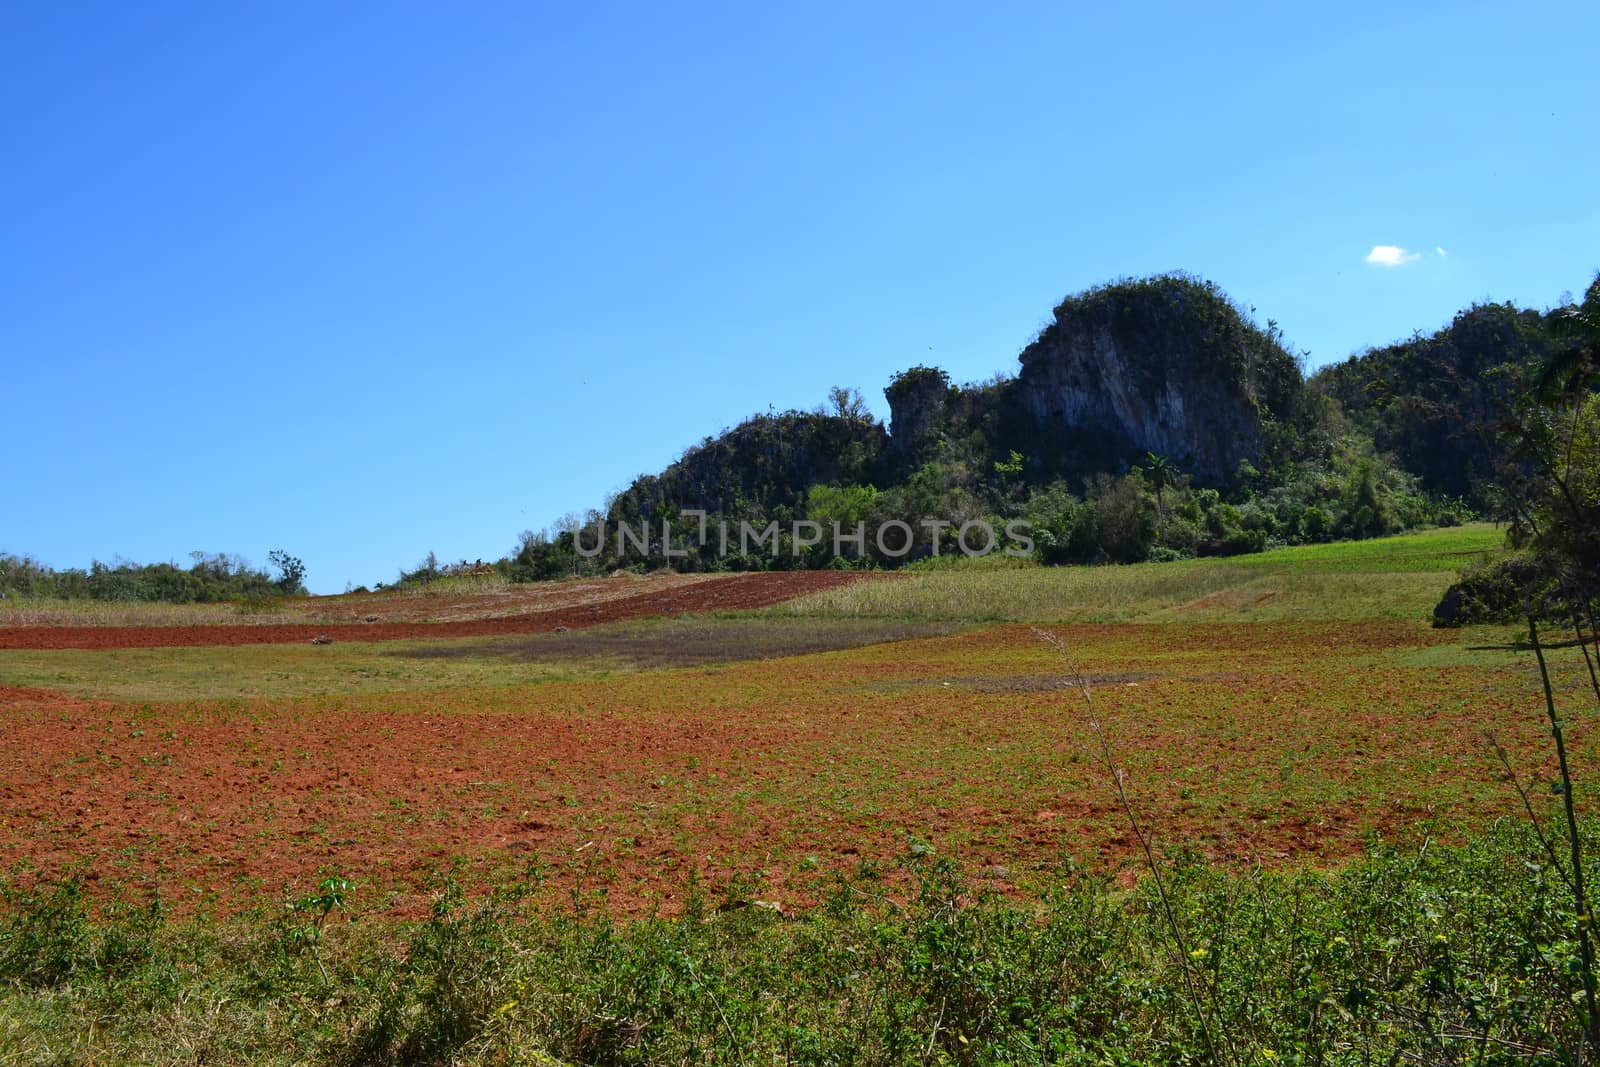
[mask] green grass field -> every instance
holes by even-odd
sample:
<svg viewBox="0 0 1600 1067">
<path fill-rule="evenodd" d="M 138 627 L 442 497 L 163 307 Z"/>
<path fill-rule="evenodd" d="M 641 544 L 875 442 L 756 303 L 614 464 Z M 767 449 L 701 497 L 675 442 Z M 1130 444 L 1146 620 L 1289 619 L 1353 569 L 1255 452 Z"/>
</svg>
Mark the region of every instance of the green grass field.
<svg viewBox="0 0 1600 1067">
<path fill-rule="evenodd" d="M 931 569 L 896 581 L 851 586 L 779 605 L 771 612 L 804 616 L 1023 622 L 1101 622 L 1399 618 L 1424 620 L 1461 567 L 1502 550 L 1504 533 L 1486 523 L 1369 541 L 1295 547 L 1226 559 L 1105 567 L 1013 568 L 979 565 Z"/>
</svg>

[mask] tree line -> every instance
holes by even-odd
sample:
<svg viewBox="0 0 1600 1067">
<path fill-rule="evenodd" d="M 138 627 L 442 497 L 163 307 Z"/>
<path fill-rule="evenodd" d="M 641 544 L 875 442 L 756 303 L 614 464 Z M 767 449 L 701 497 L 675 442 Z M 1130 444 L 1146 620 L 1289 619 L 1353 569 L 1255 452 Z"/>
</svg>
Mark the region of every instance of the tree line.
<svg viewBox="0 0 1600 1067">
<path fill-rule="evenodd" d="M 184 603 L 206 603 L 306 595 L 304 562 L 281 549 L 268 554 L 273 573 L 255 567 L 238 555 L 192 552 L 188 568 L 171 562 L 142 564 L 119 560 L 109 563 L 95 561 L 87 568 L 55 569 L 27 556 L 0 552 L 0 596 L 47 599 Z"/>
</svg>

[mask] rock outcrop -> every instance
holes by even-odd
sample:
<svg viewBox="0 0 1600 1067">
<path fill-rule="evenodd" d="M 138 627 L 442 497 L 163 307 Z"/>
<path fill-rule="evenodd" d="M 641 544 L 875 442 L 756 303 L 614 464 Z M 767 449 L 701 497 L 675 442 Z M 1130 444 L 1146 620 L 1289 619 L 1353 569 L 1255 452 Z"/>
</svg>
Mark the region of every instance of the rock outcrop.
<svg viewBox="0 0 1600 1067">
<path fill-rule="evenodd" d="M 1055 448 L 1085 454 L 1062 456 L 1060 466 L 1085 470 L 1122 467 L 1149 452 L 1165 456 L 1202 483 L 1223 483 L 1235 477 L 1242 462 L 1257 463 L 1262 455 L 1264 419 L 1288 417 L 1303 389 L 1298 365 L 1273 335 L 1254 327 L 1212 284 L 1177 275 L 1111 285 L 1069 298 L 1055 309 L 1053 321 L 1022 353 L 1016 398 L 1039 434 Z"/>
<path fill-rule="evenodd" d="M 947 426 L 951 384 L 948 374 L 942 369 L 918 366 L 897 375 L 885 391 L 891 414 L 889 429 L 891 452 L 896 459 L 905 462 L 920 456 Z"/>
</svg>

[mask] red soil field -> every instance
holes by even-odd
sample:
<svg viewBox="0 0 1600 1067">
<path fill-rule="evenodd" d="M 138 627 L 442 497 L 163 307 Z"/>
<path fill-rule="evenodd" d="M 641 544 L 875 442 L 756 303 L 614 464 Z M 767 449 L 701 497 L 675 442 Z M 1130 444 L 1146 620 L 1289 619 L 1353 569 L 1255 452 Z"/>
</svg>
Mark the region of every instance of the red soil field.
<svg viewBox="0 0 1600 1067">
<path fill-rule="evenodd" d="M 0 688 L 7 744 L 0 748 L 0 868 L 22 863 L 47 876 L 78 870 L 92 886 L 159 891 L 177 909 L 237 910 L 306 888 L 331 871 L 358 879 L 366 909 L 412 915 L 425 906 L 428 878 L 458 859 L 489 882 L 536 862 L 553 890 L 606 888 L 608 907 L 634 913 L 675 904 L 693 874 L 710 890 L 724 879 L 758 874 L 763 892 L 789 905 L 812 898 L 812 878 L 903 853 L 910 835 L 929 840 L 1004 892 L 1049 870 L 1065 854 L 1115 865 L 1137 854 L 1075 693 L 1056 689 L 1061 669 L 1025 626 L 801 658 L 516 687 L 146 705 L 82 700 L 44 689 Z M 1482 730 L 1492 729 L 1530 775 L 1548 769 L 1537 694 L 1520 667 L 1417 667 L 1366 662 L 1368 647 L 1432 647 L 1447 638 L 1407 624 L 1057 627 L 1099 680 L 1095 701 L 1157 838 L 1242 864 L 1326 863 L 1359 852 L 1368 834 L 1401 834 L 1426 817 L 1483 819 L 1517 810 L 1485 753 Z"/>
<path fill-rule="evenodd" d="M 426 623 L 212 625 L 128 627 L 124 626 L 92 626 L 0 627 L 0 649 L 95 649 L 224 646 L 308 642 L 321 635 L 337 641 L 362 642 L 509 635 L 549 632 L 559 627 L 576 629 L 644 617 L 753 609 L 871 577 L 866 573 L 837 571 L 751 573 L 715 578 L 598 602 L 501 617 Z"/>
</svg>

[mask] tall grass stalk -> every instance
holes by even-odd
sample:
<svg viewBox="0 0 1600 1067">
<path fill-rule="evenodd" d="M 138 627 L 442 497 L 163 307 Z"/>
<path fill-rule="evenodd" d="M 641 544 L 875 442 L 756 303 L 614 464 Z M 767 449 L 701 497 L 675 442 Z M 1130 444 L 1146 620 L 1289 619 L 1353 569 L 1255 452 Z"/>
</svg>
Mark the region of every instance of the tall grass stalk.
<svg viewBox="0 0 1600 1067">
<path fill-rule="evenodd" d="M 1149 837 L 1127 793 L 1124 773 L 1117 763 L 1109 740 L 1096 711 L 1091 683 L 1058 635 L 1035 627 L 1034 634 L 1058 653 L 1067 667 L 1086 707 L 1088 722 L 1098 744 L 1102 761 L 1109 774 L 1119 803 L 1139 844 L 1161 906 L 1164 921 L 1176 951 L 1176 956 L 1203 1041 L 1213 1062 L 1224 1065 L 1232 1060 L 1220 1057 L 1218 1043 L 1212 1032 L 1211 1014 L 1201 996 L 1187 941 L 1177 918 Z"/>
<path fill-rule="evenodd" d="M 1541 641 L 1535 613 L 1530 611 L 1527 616 L 1529 639 L 1538 663 L 1547 714 L 1557 753 L 1572 876 L 1569 884 L 1575 909 L 1574 937 L 1579 947 L 1584 998 L 1583 1030 L 1591 1055 L 1600 1057 L 1600 1012 L 1597 1007 L 1593 918 L 1587 895 L 1582 862 L 1582 849 L 1575 807 L 1572 779 L 1565 741 L 1563 725 L 1555 703 L 1549 669 Z M 1585 645 L 1586 662 L 1589 654 Z"/>
</svg>

